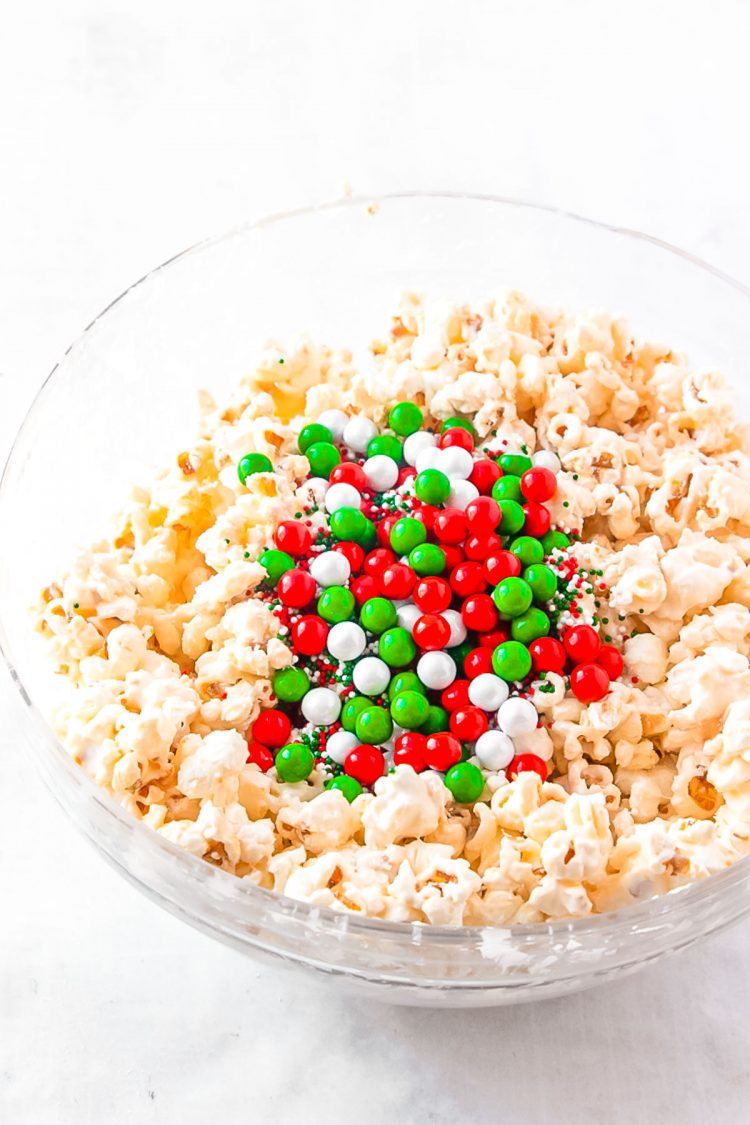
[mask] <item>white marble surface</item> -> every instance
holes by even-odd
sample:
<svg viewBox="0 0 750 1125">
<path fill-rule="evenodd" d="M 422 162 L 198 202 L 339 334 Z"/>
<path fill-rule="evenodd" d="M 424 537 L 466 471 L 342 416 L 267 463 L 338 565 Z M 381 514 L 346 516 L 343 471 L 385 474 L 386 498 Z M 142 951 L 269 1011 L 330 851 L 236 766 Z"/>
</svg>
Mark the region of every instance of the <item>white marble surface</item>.
<svg viewBox="0 0 750 1125">
<path fill-rule="evenodd" d="M 34 390 L 66 344 L 111 297 L 150 266 L 199 238 L 266 211 L 331 197 L 349 182 L 359 193 L 422 186 L 522 195 L 646 230 L 691 249 L 750 283 L 750 149 L 747 143 L 749 5 L 742 3 L 503 3 L 497 0 L 354 3 L 140 3 L 121 0 L 29 0 L 4 11 L 0 49 L 0 141 L 3 160 L 0 229 L 0 444 L 3 450 Z M 0 1119 L 9 1125 L 119 1122 L 299 1122 L 508 1123 L 741 1122 L 750 1116 L 750 922 L 620 984 L 558 1002 L 494 1012 L 442 1014 L 362 1005 L 298 978 L 258 968 L 157 910 L 104 866 L 76 834 L 28 766 L 13 720 L 3 712 L 0 723 Z"/>
</svg>

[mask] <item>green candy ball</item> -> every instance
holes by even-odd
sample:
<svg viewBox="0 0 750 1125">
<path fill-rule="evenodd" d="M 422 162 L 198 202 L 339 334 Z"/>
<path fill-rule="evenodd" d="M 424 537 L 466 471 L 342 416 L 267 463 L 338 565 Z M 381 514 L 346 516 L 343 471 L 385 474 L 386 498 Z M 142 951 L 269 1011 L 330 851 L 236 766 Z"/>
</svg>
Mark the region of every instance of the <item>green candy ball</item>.
<svg viewBox="0 0 750 1125">
<path fill-rule="evenodd" d="M 317 614 L 329 623 L 334 624 L 349 620 L 353 616 L 356 604 L 356 599 L 349 589 L 341 586 L 330 586 L 325 589 L 319 598 L 317 604 Z"/>
<path fill-rule="evenodd" d="M 302 781 L 308 778 L 314 767 L 314 761 L 313 754 L 307 746 L 301 743 L 291 743 L 280 749 L 275 758 L 275 765 L 278 778 L 283 782 L 289 783 Z"/>
<path fill-rule="evenodd" d="M 513 639 L 527 645 L 538 638 L 549 635 L 551 624 L 548 615 L 541 609 L 532 607 L 523 614 L 513 619 L 511 627 L 511 634 Z"/>
<path fill-rule="evenodd" d="M 463 761 L 451 766 L 444 776 L 444 783 L 458 803 L 470 803 L 478 800 L 484 789 L 484 778 L 479 768 L 471 762 Z"/>
<path fill-rule="evenodd" d="M 457 427 L 464 429 L 475 439 L 475 433 L 473 425 L 470 421 L 454 416 L 444 421 L 441 427 L 441 434 L 452 428 Z"/>
<path fill-rule="evenodd" d="M 535 602 L 547 602 L 553 597 L 558 587 L 558 580 L 556 574 L 546 565 L 542 563 L 529 566 L 523 572 L 523 578 L 530 586 Z"/>
<path fill-rule="evenodd" d="M 268 580 L 275 586 L 282 575 L 295 566 L 295 560 L 287 553 L 276 549 L 270 548 L 262 552 L 258 560 L 261 565 L 265 568 L 267 572 Z"/>
<path fill-rule="evenodd" d="M 522 680 L 529 674 L 532 664 L 531 656 L 527 648 L 522 643 L 513 640 L 501 643 L 494 651 L 492 657 L 493 669 L 497 675 L 507 682 L 513 682 Z"/>
<path fill-rule="evenodd" d="M 368 707 L 372 706 L 370 698 L 359 695 L 355 695 L 347 699 L 343 706 L 340 717 L 340 721 L 343 729 L 350 733 L 355 733 L 356 721 L 360 714 Z"/>
<path fill-rule="evenodd" d="M 454 647 L 448 646 L 450 654 L 456 665 L 458 677 L 462 676 L 464 672 L 464 665 L 467 655 L 477 646 L 466 640 Z"/>
<path fill-rule="evenodd" d="M 419 407 L 409 402 L 400 402 L 390 410 L 388 421 L 390 428 L 399 436 L 406 437 L 418 431 L 423 425 L 423 414 Z"/>
<path fill-rule="evenodd" d="M 367 448 L 367 454 L 368 458 L 380 455 L 388 456 L 398 464 L 403 460 L 403 447 L 401 442 L 396 436 L 385 434 L 379 434 L 370 439 Z"/>
<path fill-rule="evenodd" d="M 420 576 L 431 576 L 441 574 L 445 568 L 446 558 L 444 551 L 435 544 L 424 543 L 413 548 L 408 557 L 409 566 Z"/>
<path fill-rule="evenodd" d="M 382 634 L 379 640 L 378 655 L 385 663 L 392 667 L 403 667 L 407 665 L 415 658 L 417 650 L 416 645 L 410 633 L 405 628 L 397 627 L 389 629 Z"/>
<path fill-rule="evenodd" d="M 245 485 L 247 478 L 258 473 L 264 473 L 273 471 L 273 467 L 270 460 L 267 456 L 260 453 L 249 453 L 242 457 L 238 464 L 237 470 L 240 483 Z"/>
<path fill-rule="evenodd" d="M 428 716 L 420 730 L 420 734 L 429 735 L 449 730 L 450 725 L 450 717 L 448 711 L 444 708 L 435 704 L 430 704 L 428 712 Z"/>
<path fill-rule="evenodd" d="M 377 539 L 377 531 L 374 523 L 369 518 L 365 517 L 364 527 L 360 537 L 357 541 L 367 552 L 375 546 Z"/>
<path fill-rule="evenodd" d="M 532 603 L 533 597 L 531 589 L 524 579 L 514 576 L 503 579 L 495 588 L 492 595 L 496 607 L 501 616 L 506 619 L 510 619 L 520 616 L 528 610 Z"/>
<path fill-rule="evenodd" d="M 331 514 L 329 521 L 329 527 L 334 538 L 338 540 L 360 542 L 367 532 L 367 518 L 360 509 L 351 507 L 342 507 Z"/>
<path fill-rule="evenodd" d="M 417 475 L 414 482 L 414 490 L 417 497 L 424 503 L 432 505 L 440 505 L 446 501 L 450 492 L 450 479 L 438 469 L 432 468 L 424 470 Z"/>
<path fill-rule="evenodd" d="M 520 478 L 513 475 L 507 475 L 499 478 L 494 484 L 492 488 L 492 497 L 499 502 L 503 500 L 511 500 L 520 504 L 524 500 L 520 486 Z"/>
<path fill-rule="evenodd" d="M 328 442 L 316 442 L 308 447 L 305 454 L 310 464 L 311 473 L 315 476 L 327 479 L 332 471 L 341 461 L 341 455 L 334 445 Z"/>
<path fill-rule="evenodd" d="M 300 453 L 305 454 L 308 449 L 313 445 L 317 443 L 326 443 L 331 444 L 333 440 L 333 436 L 331 430 L 327 427 L 318 423 L 311 423 L 306 425 L 301 429 L 298 440 L 298 446 Z"/>
<path fill-rule="evenodd" d="M 497 460 L 504 473 L 513 475 L 520 478 L 526 471 L 532 467 L 532 461 L 530 457 L 522 454 L 504 454 Z"/>
<path fill-rule="evenodd" d="M 426 688 L 419 679 L 416 673 L 408 671 L 396 673 L 391 680 L 388 689 L 388 698 L 391 703 L 400 694 L 413 691 L 422 694 L 426 694 Z"/>
<path fill-rule="evenodd" d="M 393 721 L 406 730 L 412 731 L 421 728 L 427 719 L 430 705 L 425 695 L 413 690 L 403 692 L 397 695 L 390 704 L 390 711 Z"/>
<path fill-rule="evenodd" d="M 355 733 L 362 743 L 373 745 L 385 743 L 391 736 L 393 731 L 393 722 L 389 713 L 382 707 L 371 704 L 362 710 L 355 722 Z"/>
<path fill-rule="evenodd" d="M 542 537 L 542 543 L 545 555 L 551 554 L 553 550 L 558 549 L 563 550 L 570 546 L 571 539 L 562 532 L 555 530 L 551 530 Z"/>
<path fill-rule="evenodd" d="M 299 702 L 310 689 L 310 681 L 306 672 L 299 667 L 288 667 L 275 672 L 272 678 L 272 687 L 274 695 L 282 702 Z"/>
<path fill-rule="evenodd" d="M 397 622 L 397 611 L 392 602 L 382 597 L 374 597 L 364 602 L 360 610 L 360 623 L 364 629 L 376 634 L 381 634 L 386 630 L 395 626 Z"/>
<path fill-rule="evenodd" d="M 354 778 L 347 775 L 340 775 L 325 782 L 325 789 L 339 790 L 350 804 L 364 791 L 362 785 Z"/>
<path fill-rule="evenodd" d="M 511 500 L 501 500 L 499 503 L 501 511 L 501 519 L 499 527 L 501 533 L 507 535 L 515 535 L 522 530 L 525 522 L 525 514 L 522 507 L 517 501 Z"/>
<path fill-rule="evenodd" d="M 544 556 L 544 549 L 540 541 L 530 536 L 520 536 L 514 539 L 510 546 L 510 551 L 517 557 L 524 567 L 530 566 L 536 563 L 542 563 Z"/>
<path fill-rule="evenodd" d="M 427 537 L 427 530 L 422 522 L 412 517 L 404 517 L 395 522 L 390 533 L 390 547 L 399 554 L 406 555 L 415 547 L 425 542 Z"/>
</svg>

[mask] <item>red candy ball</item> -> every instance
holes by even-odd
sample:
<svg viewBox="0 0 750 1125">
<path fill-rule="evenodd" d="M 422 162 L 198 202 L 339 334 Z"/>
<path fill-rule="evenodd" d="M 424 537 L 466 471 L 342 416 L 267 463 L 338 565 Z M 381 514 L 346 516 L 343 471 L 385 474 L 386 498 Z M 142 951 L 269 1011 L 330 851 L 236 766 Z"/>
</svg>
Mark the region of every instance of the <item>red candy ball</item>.
<svg viewBox="0 0 750 1125">
<path fill-rule="evenodd" d="M 255 763 L 264 773 L 268 771 L 274 763 L 274 757 L 267 747 L 257 742 L 248 742 L 248 748 L 247 763 Z"/>
<path fill-rule="evenodd" d="M 557 486 L 555 474 L 548 469 L 541 467 L 533 467 L 521 475 L 520 488 L 523 495 L 527 500 L 541 503 L 552 498 L 556 494 Z"/>
<path fill-rule="evenodd" d="M 611 680 L 618 679 L 622 674 L 624 667 L 623 655 L 613 645 L 607 644 L 602 645 L 596 658 L 596 663 L 600 665 L 607 673 Z"/>
<path fill-rule="evenodd" d="M 349 587 L 357 602 L 360 605 L 371 598 L 379 596 L 381 588 L 379 581 L 374 577 L 367 575 L 363 575 L 351 581 Z"/>
<path fill-rule="evenodd" d="M 451 711 L 471 706 L 468 692 L 470 681 L 467 679 L 458 679 L 443 690 L 441 697 L 441 704 L 446 710 Z"/>
<path fill-rule="evenodd" d="M 384 570 L 379 580 L 379 585 L 383 595 L 392 600 L 404 600 L 410 596 L 417 580 L 417 575 L 408 565 L 400 563 L 395 563 Z"/>
<path fill-rule="evenodd" d="M 340 483 L 346 483 L 351 485 L 361 491 L 368 487 L 368 482 L 366 474 L 361 466 L 352 462 L 342 462 L 334 467 L 331 471 L 329 479 L 331 484 Z"/>
<path fill-rule="evenodd" d="M 397 561 L 397 557 L 394 551 L 388 548 L 382 547 L 369 552 L 365 557 L 363 567 L 365 574 L 379 578 L 386 569 Z"/>
<path fill-rule="evenodd" d="M 519 558 L 512 552 L 505 550 L 499 550 L 489 555 L 485 560 L 483 566 L 484 577 L 491 585 L 495 586 L 506 577 L 517 577 L 521 575 L 522 564 Z"/>
<path fill-rule="evenodd" d="M 464 513 L 457 509 L 447 508 L 439 511 L 435 517 L 433 528 L 435 536 L 441 543 L 458 544 L 462 542 L 466 535 L 466 521 L 464 517 Z"/>
<path fill-rule="evenodd" d="M 333 549 L 346 557 L 350 565 L 352 574 L 356 574 L 361 569 L 363 565 L 365 554 L 363 548 L 357 543 L 345 541 L 337 544 Z"/>
<path fill-rule="evenodd" d="M 274 534 L 274 541 L 277 548 L 295 557 L 300 557 L 307 553 L 312 543 L 312 534 L 309 528 L 300 520 L 289 520 L 280 522 Z"/>
<path fill-rule="evenodd" d="M 441 612 L 449 607 L 452 599 L 452 591 L 447 581 L 438 577 L 428 577 L 419 580 L 413 592 L 413 601 L 422 612 L 435 614 Z"/>
<path fill-rule="evenodd" d="M 261 712 L 252 727 L 252 738 L 266 747 L 281 748 L 289 742 L 292 729 L 291 721 L 285 713 L 277 709 L 271 709 Z"/>
<path fill-rule="evenodd" d="M 578 700 L 585 704 L 591 703 L 604 698 L 610 688 L 610 678 L 604 668 L 592 663 L 585 663 L 577 666 L 573 671 L 570 678 L 571 689 Z"/>
<path fill-rule="evenodd" d="M 399 517 L 395 514 L 390 514 L 377 524 L 377 532 L 378 540 L 383 548 L 390 549 L 390 535 L 392 529 Z"/>
<path fill-rule="evenodd" d="M 292 625 L 291 635 L 293 648 L 304 655 L 317 655 L 323 652 L 326 646 L 329 628 L 325 621 L 316 615 L 309 615 L 302 617 Z M 285 738 L 278 746 L 283 746 L 289 740 Z M 264 741 L 261 737 L 260 741 Z"/>
<path fill-rule="evenodd" d="M 445 648 L 450 638 L 450 625 L 443 617 L 436 614 L 427 613 L 418 618 L 413 626 L 412 633 L 415 643 L 425 651 L 435 651 Z"/>
<path fill-rule="evenodd" d="M 596 660 L 601 648 L 601 644 L 598 632 L 591 625 L 578 625 L 567 629 L 564 633 L 562 639 L 567 654 L 574 663 L 588 663 Z"/>
<path fill-rule="evenodd" d="M 501 540 L 499 536 L 493 533 L 480 535 L 470 535 L 466 540 L 464 546 L 464 552 L 469 560 L 486 560 L 489 554 L 496 552 L 501 548 Z"/>
<path fill-rule="evenodd" d="M 438 510 L 430 505 L 424 505 L 411 511 L 411 516 L 423 524 L 428 531 L 432 531 L 434 527 L 434 523 Z"/>
<path fill-rule="evenodd" d="M 457 566 L 465 561 L 464 552 L 459 545 L 442 543 L 441 548 L 445 556 L 445 569 L 448 574 Z"/>
<path fill-rule="evenodd" d="M 460 741 L 453 735 L 447 732 L 441 732 L 427 737 L 423 753 L 425 763 L 430 768 L 443 772 L 461 760 L 462 750 Z"/>
<path fill-rule="evenodd" d="M 416 470 L 413 466 L 405 466 L 399 470 L 397 482 L 397 486 L 403 485 L 404 483 L 417 475 Z"/>
<path fill-rule="evenodd" d="M 469 652 L 464 659 L 464 671 L 466 676 L 471 680 L 484 673 L 490 673 L 493 671 L 492 660 L 493 649 L 486 647 L 477 647 Z"/>
<path fill-rule="evenodd" d="M 495 531 L 501 520 L 501 510 L 497 501 L 487 496 L 481 496 L 467 503 L 465 511 L 465 519 L 471 534 L 485 536 Z"/>
<path fill-rule="evenodd" d="M 450 717 L 450 728 L 452 733 L 462 741 L 474 742 L 489 729 L 488 717 L 481 708 L 474 706 L 469 706 L 454 711 Z"/>
<path fill-rule="evenodd" d="M 443 449 L 457 446 L 464 449 L 469 452 L 473 452 L 474 448 L 474 440 L 472 435 L 462 427 L 454 426 L 442 433 L 438 441 L 439 448 Z"/>
<path fill-rule="evenodd" d="M 532 771 L 537 773 L 543 781 L 546 781 L 548 774 L 548 768 L 546 762 L 534 754 L 527 753 L 516 756 L 509 765 L 506 771 L 506 776 L 511 780 L 515 779 L 519 773 Z"/>
<path fill-rule="evenodd" d="M 560 674 L 564 672 L 566 661 L 566 650 L 559 640 L 549 637 L 542 637 L 531 642 L 529 649 L 534 670 L 538 672 L 554 672 Z"/>
<path fill-rule="evenodd" d="M 468 561 L 460 564 L 453 568 L 449 577 L 451 587 L 457 594 L 463 597 L 472 594 L 482 593 L 487 588 L 482 566 L 477 562 Z"/>
<path fill-rule="evenodd" d="M 344 772 L 365 786 L 371 785 L 385 773 L 385 760 L 383 754 L 376 746 L 361 744 L 349 752 L 344 763 Z"/>
<path fill-rule="evenodd" d="M 497 628 L 485 633 L 479 635 L 479 644 L 482 648 L 486 647 L 493 651 L 500 644 L 510 639 L 511 635 L 510 628 L 499 624 Z"/>
<path fill-rule="evenodd" d="M 523 530 L 524 535 L 540 538 L 549 531 L 551 523 L 551 518 L 549 510 L 543 505 L 532 501 L 530 501 L 522 507 L 525 517 L 525 522 Z"/>
<path fill-rule="evenodd" d="M 469 477 L 470 482 L 474 484 L 478 489 L 481 494 L 486 495 L 490 494 L 495 483 L 503 474 L 502 470 L 496 462 L 487 458 L 475 462 L 474 467 Z"/>
<path fill-rule="evenodd" d="M 461 608 L 461 617 L 466 627 L 482 633 L 492 630 L 498 622 L 498 614 L 492 598 L 486 594 L 472 595 L 465 600 Z"/>
<path fill-rule="evenodd" d="M 283 574 L 279 580 L 277 588 L 278 595 L 282 604 L 290 608 L 301 608 L 305 606 L 314 598 L 316 590 L 316 582 L 308 572 L 294 569 Z"/>
<path fill-rule="evenodd" d="M 421 772 L 426 768 L 423 753 L 426 742 L 426 737 L 415 732 L 406 732 L 396 739 L 393 757 L 394 765 L 409 765 L 417 773 Z"/>
</svg>

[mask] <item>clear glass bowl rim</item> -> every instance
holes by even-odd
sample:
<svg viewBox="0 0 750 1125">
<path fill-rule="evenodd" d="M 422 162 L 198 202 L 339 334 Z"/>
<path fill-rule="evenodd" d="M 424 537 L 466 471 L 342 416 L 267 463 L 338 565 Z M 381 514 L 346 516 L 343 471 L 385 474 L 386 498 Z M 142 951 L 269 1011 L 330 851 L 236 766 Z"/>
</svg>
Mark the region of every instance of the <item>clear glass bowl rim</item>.
<svg viewBox="0 0 750 1125">
<path fill-rule="evenodd" d="M 743 882 L 750 871 L 750 856 L 711 876 L 625 908 L 583 918 L 494 926 L 440 926 L 386 921 L 337 912 L 325 907 L 312 906 L 259 887 L 209 865 L 164 838 L 133 817 L 77 766 L 35 705 L 17 669 L 4 623 L 0 616 L 0 654 L 30 718 L 58 765 L 110 817 L 114 818 L 126 832 L 139 834 L 146 847 L 174 857 L 176 862 L 192 871 L 197 881 L 224 879 L 224 891 L 302 921 L 308 917 L 319 925 L 337 928 L 344 919 L 350 933 L 416 941 L 421 945 L 462 946 L 467 940 L 480 941 L 484 934 L 508 933 L 517 939 L 540 937 L 570 939 L 611 935 L 626 928 L 636 930 L 663 914 L 684 913 L 711 899 L 721 897 L 730 888 Z M 44 396 L 63 359 L 109 311 L 137 287 L 186 257 L 253 230 L 338 209 L 384 204 L 393 201 L 469 201 L 524 211 L 537 211 L 629 239 L 644 242 L 708 274 L 750 300 L 750 288 L 732 276 L 695 255 L 645 232 L 589 218 L 567 209 L 514 197 L 480 193 L 414 190 L 370 195 L 356 195 L 273 213 L 196 242 L 149 270 L 106 305 L 71 343 L 37 391 L 13 441 L 0 478 L 0 497 L 7 489 L 18 446 L 30 420 L 44 404 Z M 203 919 L 202 929 L 219 929 Z M 162 899 L 160 892 L 150 887 L 150 894 Z M 117 864 L 118 871 L 128 876 L 127 868 Z M 737 912 L 735 919 L 750 910 L 750 906 Z"/>
</svg>

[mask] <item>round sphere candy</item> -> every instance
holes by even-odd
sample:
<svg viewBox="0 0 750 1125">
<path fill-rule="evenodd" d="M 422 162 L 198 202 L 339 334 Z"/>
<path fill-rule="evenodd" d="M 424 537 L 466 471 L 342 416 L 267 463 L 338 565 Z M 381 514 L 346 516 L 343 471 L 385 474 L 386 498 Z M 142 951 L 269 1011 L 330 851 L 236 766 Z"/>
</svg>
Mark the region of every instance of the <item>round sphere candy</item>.
<svg viewBox="0 0 750 1125">
<path fill-rule="evenodd" d="M 342 586 L 347 582 L 351 574 L 351 567 L 346 557 L 341 553 L 334 551 L 327 551 L 315 557 L 310 563 L 309 572 L 320 587 Z"/>
<path fill-rule="evenodd" d="M 508 735 L 499 730 L 489 730 L 480 736 L 475 745 L 474 751 L 476 757 L 483 768 L 492 771 L 500 771 L 505 769 L 514 758 L 515 750 L 512 740 Z"/>
<path fill-rule="evenodd" d="M 372 656 L 361 659 L 354 667 L 352 676 L 354 686 L 358 691 L 368 696 L 380 695 L 387 688 L 390 678 L 390 670 L 387 664 L 377 657 Z"/>
<path fill-rule="evenodd" d="M 470 681 L 468 695 L 471 703 L 487 711 L 496 711 L 508 697 L 509 689 L 505 680 L 491 673 L 482 673 Z"/>
<path fill-rule="evenodd" d="M 327 726 L 332 724 L 338 719 L 341 709 L 341 701 L 337 693 L 328 688 L 318 687 L 311 690 L 302 698 L 301 707 L 302 713 L 306 720 L 316 726 Z"/>
<path fill-rule="evenodd" d="M 329 485 L 325 495 L 324 502 L 326 510 L 330 514 L 344 508 L 358 509 L 361 502 L 361 493 L 351 484 L 342 482 Z"/>
<path fill-rule="evenodd" d="M 429 433 L 425 431 L 419 431 L 406 437 L 403 448 L 403 453 L 404 459 L 408 465 L 415 466 L 418 455 L 422 450 L 430 448 L 436 449 L 437 445 L 437 439 L 434 434 Z"/>
<path fill-rule="evenodd" d="M 342 410 L 334 409 L 323 411 L 318 420 L 320 425 L 324 426 L 330 431 L 332 440 L 338 443 L 342 441 L 343 437 L 344 429 L 348 421 L 348 417 Z"/>
<path fill-rule="evenodd" d="M 364 463 L 363 468 L 371 488 L 377 492 L 384 492 L 395 487 L 398 480 L 398 463 L 389 456 L 382 454 L 369 457 Z"/>
<path fill-rule="evenodd" d="M 511 739 L 530 732 L 536 729 L 538 721 L 538 714 L 533 704 L 529 700 L 517 697 L 512 697 L 505 701 L 498 710 L 497 717 L 498 728 Z"/>
<path fill-rule="evenodd" d="M 347 661 L 355 660 L 363 654 L 367 644 L 366 635 L 361 626 L 351 621 L 337 623 L 331 628 L 327 638 L 327 649 L 336 660 Z"/>
<path fill-rule="evenodd" d="M 430 690 L 441 690 L 447 687 L 456 677 L 456 666 L 451 656 L 444 652 L 428 652 L 421 657 L 417 665 L 417 674 L 422 683 Z"/>
<path fill-rule="evenodd" d="M 336 764 L 343 765 L 348 754 L 359 744 L 356 735 L 343 729 L 340 729 L 329 736 L 326 742 L 325 749 L 326 753 Z"/>
<path fill-rule="evenodd" d="M 377 428 L 371 420 L 363 415 L 355 415 L 347 421 L 343 431 L 343 442 L 350 449 L 358 453 L 365 453 L 370 441 L 377 433 Z"/>
</svg>

